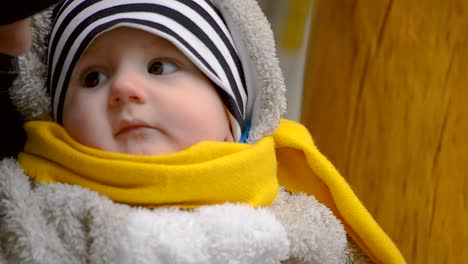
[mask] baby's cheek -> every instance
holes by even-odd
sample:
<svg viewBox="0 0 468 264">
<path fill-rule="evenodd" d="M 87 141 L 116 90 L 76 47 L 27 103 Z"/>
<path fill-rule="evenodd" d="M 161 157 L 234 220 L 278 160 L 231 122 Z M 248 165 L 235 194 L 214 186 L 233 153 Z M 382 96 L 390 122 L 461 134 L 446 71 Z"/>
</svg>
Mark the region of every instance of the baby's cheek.
<svg viewBox="0 0 468 264">
<path fill-rule="evenodd" d="M 82 118 L 78 115 L 76 115 L 76 117 L 68 122 L 69 123 L 64 123 L 64 126 L 67 131 L 71 136 L 73 138 L 77 141 L 81 143 L 86 145 L 90 145 L 92 143 L 91 139 L 92 139 L 91 135 L 92 127 L 88 122 L 90 121 L 85 119 L 87 118 Z"/>
<path fill-rule="evenodd" d="M 99 143 L 104 138 L 99 135 L 104 132 L 104 120 L 99 121 L 101 115 L 97 112 L 92 113 L 91 108 L 74 108 L 64 116 L 63 124 L 65 129 L 70 135 L 74 139 L 80 143 L 88 146 L 97 148 L 99 147 Z"/>
</svg>

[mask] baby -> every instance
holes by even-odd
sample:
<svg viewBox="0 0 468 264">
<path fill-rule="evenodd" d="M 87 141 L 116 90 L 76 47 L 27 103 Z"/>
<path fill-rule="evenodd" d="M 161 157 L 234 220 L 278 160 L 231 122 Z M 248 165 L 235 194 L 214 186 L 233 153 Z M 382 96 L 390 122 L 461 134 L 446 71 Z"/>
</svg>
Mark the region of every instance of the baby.
<svg viewBox="0 0 468 264">
<path fill-rule="evenodd" d="M 69 0 L 55 8 L 47 49 L 48 86 L 54 121 L 32 121 L 25 125 L 28 141 L 18 160 L 26 176 L 10 160 L 0 164 L 0 181 L 11 184 L 0 188 L 0 197 L 17 207 L 3 206 L 5 217 L 0 216 L 0 223 L 8 228 L 0 232 L 0 238 L 8 237 L 0 254 L 5 259 L 37 262 L 66 259 L 70 262 L 129 263 L 277 263 L 284 261 L 299 263 L 367 263 L 366 254 L 378 262 L 401 263 L 399 252 L 357 200 L 342 179 L 314 147 L 309 135 L 303 127 L 290 121 L 279 122 L 285 107 L 283 81 L 276 58 L 272 36 L 268 24 L 254 0 L 143 0 Z M 25 218 L 17 218 L 18 212 L 26 213 L 36 220 L 33 225 Z M 39 236 L 31 238 L 24 229 L 38 230 Z M 371 241 L 376 237 L 384 242 L 375 246 Z M 291 194 L 283 189 L 296 193 L 305 192 L 311 196 Z M 48 252 L 47 256 L 25 252 Z M 338 217 L 349 231 L 348 237 Z M 24 207 L 18 201 L 33 204 Z M 312 195 L 329 207 L 319 204 Z M 26 184 L 28 177 L 34 184 Z M 338 195 L 334 186 L 340 186 Z"/>
<path fill-rule="evenodd" d="M 222 19 L 209 1 L 168 1 L 128 4 L 124 6 L 114 2 L 104 1 L 83 12 L 78 6 L 90 5 L 92 1 L 69 2 L 78 8 L 62 8 L 52 32 L 49 50 L 49 78 L 55 119 L 81 144 L 108 151 L 144 155 L 165 154 L 182 150 L 198 142 L 209 140 L 216 141 L 238 141 L 245 130 L 247 93 L 242 67 L 229 32 Z"/>
</svg>

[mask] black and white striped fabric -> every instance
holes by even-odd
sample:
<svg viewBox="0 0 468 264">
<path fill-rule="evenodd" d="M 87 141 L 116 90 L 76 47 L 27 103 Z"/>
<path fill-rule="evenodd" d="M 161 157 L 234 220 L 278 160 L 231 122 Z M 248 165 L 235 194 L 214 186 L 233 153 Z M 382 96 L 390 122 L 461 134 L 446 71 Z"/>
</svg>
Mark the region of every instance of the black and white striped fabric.
<svg viewBox="0 0 468 264">
<path fill-rule="evenodd" d="M 49 42 L 48 57 L 48 85 L 52 101 L 54 117 L 58 123 L 62 123 L 62 115 L 66 93 L 73 69 L 80 57 L 94 39 L 104 32 L 123 26 L 139 29 L 156 35 L 169 41 L 179 49 L 215 84 L 218 93 L 229 111 L 232 130 L 234 136 L 238 141 L 246 127 L 245 115 L 247 100 L 247 92 L 244 74 L 240 60 L 230 33 L 222 17 L 214 5 L 208 0 L 68 0 L 63 3 L 56 13 Z"/>
</svg>

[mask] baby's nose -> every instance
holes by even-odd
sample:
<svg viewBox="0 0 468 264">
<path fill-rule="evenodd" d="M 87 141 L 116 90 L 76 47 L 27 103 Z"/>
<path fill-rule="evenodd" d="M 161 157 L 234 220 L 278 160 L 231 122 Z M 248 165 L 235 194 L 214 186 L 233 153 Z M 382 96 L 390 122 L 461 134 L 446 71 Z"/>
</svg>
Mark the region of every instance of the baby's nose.
<svg viewBox="0 0 468 264">
<path fill-rule="evenodd" d="M 122 74 L 115 77 L 111 84 L 110 90 L 110 94 L 109 103 L 112 105 L 124 103 L 144 103 L 144 92 L 142 87 L 143 85 L 142 83 L 135 74 Z"/>
</svg>

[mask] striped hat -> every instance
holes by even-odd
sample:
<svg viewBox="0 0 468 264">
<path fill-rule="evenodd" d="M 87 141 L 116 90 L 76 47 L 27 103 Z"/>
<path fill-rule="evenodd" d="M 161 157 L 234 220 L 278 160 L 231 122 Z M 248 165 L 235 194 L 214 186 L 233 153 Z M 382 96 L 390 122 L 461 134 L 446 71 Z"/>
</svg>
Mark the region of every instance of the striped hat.
<svg viewBox="0 0 468 264">
<path fill-rule="evenodd" d="M 49 40 L 48 55 L 48 86 L 51 97 L 54 118 L 58 123 L 62 123 L 62 115 L 67 88 L 74 68 L 81 56 L 94 39 L 105 32 L 123 26 L 142 30 L 168 40 L 189 58 L 214 84 L 219 95 L 229 112 L 230 121 L 234 138 L 238 140 L 246 135 L 246 116 L 247 92 L 243 69 L 234 42 L 222 16 L 210 0 L 67 0 L 57 10 Z"/>
</svg>

